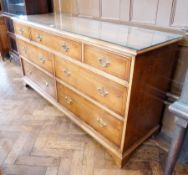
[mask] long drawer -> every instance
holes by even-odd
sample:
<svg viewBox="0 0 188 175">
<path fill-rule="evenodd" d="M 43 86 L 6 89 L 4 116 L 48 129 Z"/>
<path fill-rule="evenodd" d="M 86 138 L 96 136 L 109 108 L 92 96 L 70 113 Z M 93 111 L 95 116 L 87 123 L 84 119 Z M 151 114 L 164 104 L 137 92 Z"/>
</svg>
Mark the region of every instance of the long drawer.
<svg viewBox="0 0 188 175">
<path fill-rule="evenodd" d="M 74 59 L 82 61 L 81 60 L 82 50 L 82 46 L 81 42 L 75 41 L 65 38 L 53 35 L 33 28 L 31 28 L 31 39 L 36 42 L 48 47 L 56 51 L 61 53 Z"/>
<path fill-rule="evenodd" d="M 53 58 L 50 53 L 39 48 L 19 39 L 17 39 L 17 43 L 19 52 L 20 55 L 26 58 L 32 62 L 36 64 L 47 71 L 51 73 L 53 73 Z"/>
<path fill-rule="evenodd" d="M 23 60 L 22 59 L 24 71 L 26 77 L 30 79 L 32 81 L 39 86 L 40 90 L 41 89 L 47 94 L 55 98 L 56 97 L 55 84 L 55 80 L 54 80 L 50 77 L 44 73 L 40 71 L 36 68 L 27 62 Z"/>
<path fill-rule="evenodd" d="M 88 45 L 85 45 L 84 48 L 84 61 L 85 63 L 94 67 L 110 74 L 118 77 L 124 80 L 125 80 L 129 81 L 130 71 L 131 58 L 121 56 L 114 53 L 112 53 L 108 51 L 106 51 L 97 47 L 92 46 Z"/>
<path fill-rule="evenodd" d="M 121 85 L 107 79 L 101 76 L 72 63 L 62 58 L 60 58 L 56 56 L 55 59 L 55 71 L 56 77 L 57 77 L 67 83 L 84 93 L 91 97 L 99 102 L 104 105 L 121 115 L 123 115 L 125 110 L 125 106 L 127 95 L 127 88 Z"/>
<path fill-rule="evenodd" d="M 91 126 L 97 131 L 101 133 L 104 136 L 117 145 L 120 145 L 122 132 L 123 123 L 117 119 L 111 116 L 110 114 L 99 108 L 90 102 L 64 86 L 59 83 L 57 83 L 58 101 L 61 104 L 68 109 L 85 122 Z"/>
<path fill-rule="evenodd" d="M 18 23 L 14 23 L 14 25 L 15 33 L 19 35 L 29 39 L 30 37 L 30 31 L 28 26 Z"/>
</svg>

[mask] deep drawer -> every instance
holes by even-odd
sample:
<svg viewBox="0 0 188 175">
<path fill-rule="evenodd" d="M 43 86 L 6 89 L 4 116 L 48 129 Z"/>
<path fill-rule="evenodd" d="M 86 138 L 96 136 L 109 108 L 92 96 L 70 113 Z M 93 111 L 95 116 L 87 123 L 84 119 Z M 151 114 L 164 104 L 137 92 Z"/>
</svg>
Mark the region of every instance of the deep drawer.
<svg viewBox="0 0 188 175">
<path fill-rule="evenodd" d="M 55 84 L 55 80 L 54 80 L 50 77 L 44 73 L 40 71 L 36 68 L 27 62 L 23 60 L 22 59 L 24 71 L 25 72 L 25 76 L 35 83 L 37 86 L 50 96 L 54 97 L 55 99 L 56 95 Z"/>
<path fill-rule="evenodd" d="M 123 123 L 117 119 L 111 116 L 110 114 L 99 108 L 90 102 L 64 86 L 59 83 L 57 83 L 58 100 L 60 104 L 64 106 L 81 119 L 89 125 L 93 127 L 95 130 L 99 132 L 108 139 L 112 142 L 117 145 L 120 145 L 122 132 Z"/>
<path fill-rule="evenodd" d="M 127 95 L 127 88 L 121 85 L 92 72 L 81 67 L 68 61 L 63 59 L 64 58 L 55 57 L 55 73 L 58 78 L 71 85 L 82 92 L 89 96 L 95 100 L 106 106 L 110 109 L 122 115 L 124 114 Z"/>
</svg>

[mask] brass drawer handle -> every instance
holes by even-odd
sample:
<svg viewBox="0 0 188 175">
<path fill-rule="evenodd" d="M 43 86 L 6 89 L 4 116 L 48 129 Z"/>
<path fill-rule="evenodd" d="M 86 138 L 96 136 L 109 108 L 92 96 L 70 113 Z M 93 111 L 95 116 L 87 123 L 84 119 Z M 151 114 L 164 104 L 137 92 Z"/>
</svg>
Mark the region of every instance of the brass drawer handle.
<svg viewBox="0 0 188 175">
<path fill-rule="evenodd" d="M 44 39 L 43 38 L 39 33 L 36 38 L 37 41 L 40 42 Z"/>
<path fill-rule="evenodd" d="M 32 71 L 28 71 L 28 74 L 31 75 L 32 75 Z"/>
<path fill-rule="evenodd" d="M 27 48 L 24 47 L 23 49 L 23 53 L 26 54 L 27 54 Z"/>
<path fill-rule="evenodd" d="M 107 123 L 101 118 L 98 117 L 97 119 L 97 123 L 101 126 L 99 127 L 105 128 L 103 127 L 107 127 Z"/>
<path fill-rule="evenodd" d="M 68 68 L 65 68 L 63 71 L 65 76 L 68 77 L 72 74 L 71 73 Z"/>
<path fill-rule="evenodd" d="M 103 97 L 105 97 L 110 93 L 103 87 L 99 88 L 97 90 L 99 94 Z"/>
<path fill-rule="evenodd" d="M 43 64 L 45 64 L 46 60 L 45 58 L 41 57 L 39 57 L 40 62 Z"/>
<path fill-rule="evenodd" d="M 19 30 L 19 33 L 23 35 L 24 33 L 24 31 L 21 27 Z"/>
<path fill-rule="evenodd" d="M 111 64 L 109 60 L 107 59 L 109 58 L 102 57 L 97 59 L 99 60 L 99 62 L 102 67 L 107 67 Z"/>
<path fill-rule="evenodd" d="M 71 97 L 67 96 L 64 97 L 66 98 L 64 98 L 66 103 L 69 104 L 71 104 L 73 101 Z"/>
<path fill-rule="evenodd" d="M 50 84 L 46 81 L 44 82 L 46 87 L 50 86 L 48 85 Z"/>
<path fill-rule="evenodd" d="M 68 52 L 70 48 L 69 47 L 65 42 L 62 46 L 62 47 L 66 53 L 67 52 Z"/>
</svg>

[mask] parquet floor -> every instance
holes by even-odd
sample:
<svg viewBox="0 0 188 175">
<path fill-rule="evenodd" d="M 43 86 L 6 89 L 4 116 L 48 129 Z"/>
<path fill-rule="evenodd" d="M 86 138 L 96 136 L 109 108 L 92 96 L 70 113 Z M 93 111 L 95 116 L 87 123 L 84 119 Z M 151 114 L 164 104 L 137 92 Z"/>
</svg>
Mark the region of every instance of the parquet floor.
<svg viewBox="0 0 188 175">
<path fill-rule="evenodd" d="M 101 146 L 76 126 L 60 112 L 31 89 L 27 89 L 24 85 L 21 78 L 21 69 L 8 61 L 4 62 L 0 61 L 0 167 L 1 175 L 163 175 L 162 171 L 165 163 L 166 153 L 159 149 L 155 144 L 153 140 L 148 141 L 136 151 L 123 170 L 117 168 L 112 159 Z M 177 165 L 176 170 L 176 175 L 184 175 L 188 174 L 188 166 Z"/>
</svg>

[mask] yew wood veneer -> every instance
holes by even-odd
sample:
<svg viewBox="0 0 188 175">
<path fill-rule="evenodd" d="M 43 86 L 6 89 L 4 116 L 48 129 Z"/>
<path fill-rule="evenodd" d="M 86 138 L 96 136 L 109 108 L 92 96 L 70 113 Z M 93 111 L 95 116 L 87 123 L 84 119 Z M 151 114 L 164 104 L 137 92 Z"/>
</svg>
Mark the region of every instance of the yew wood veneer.
<svg viewBox="0 0 188 175">
<path fill-rule="evenodd" d="M 135 35 L 128 34 L 127 40 L 125 46 L 120 46 L 120 41 L 125 38 L 118 37 L 113 43 L 90 37 L 91 29 L 86 29 L 91 25 L 89 20 L 84 27 L 84 20 L 79 25 L 80 19 L 74 18 L 67 19 L 71 24 L 66 21 L 67 17 L 61 22 L 67 22 L 67 27 L 71 26 L 70 31 L 66 32 L 61 28 L 55 27 L 55 29 L 41 23 L 40 17 L 44 20 L 51 21 L 50 17 L 40 15 L 37 17 L 28 17 L 27 19 L 13 18 L 16 33 L 18 48 L 22 64 L 24 79 L 25 83 L 30 86 L 64 113 L 74 122 L 106 148 L 108 152 L 112 155 L 118 165 L 122 167 L 132 152 L 143 142 L 153 134 L 159 130 L 161 117 L 163 111 L 166 94 L 170 87 L 171 80 L 177 59 L 176 58 L 177 42 L 182 38 L 174 34 L 160 33 L 153 31 L 146 30 L 145 33 L 152 34 L 152 38 L 146 43 L 147 38 L 142 40 L 136 37 L 130 39 Z M 117 36 L 118 31 L 109 33 L 114 37 L 107 37 L 110 27 L 106 30 L 100 32 L 105 34 L 107 40 Z M 72 32 L 73 26 L 77 26 L 77 32 L 82 33 L 82 28 L 87 36 Z M 150 45 L 139 49 L 133 48 L 149 44 Z M 132 28 L 130 32 L 137 29 Z M 102 25 L 104 22 L 97 22 Z M 116 24 L 107 24 L 110 25 L 118 25 Z M 32 22 L 28 19 L 32 18 Z"/>
</svg>

